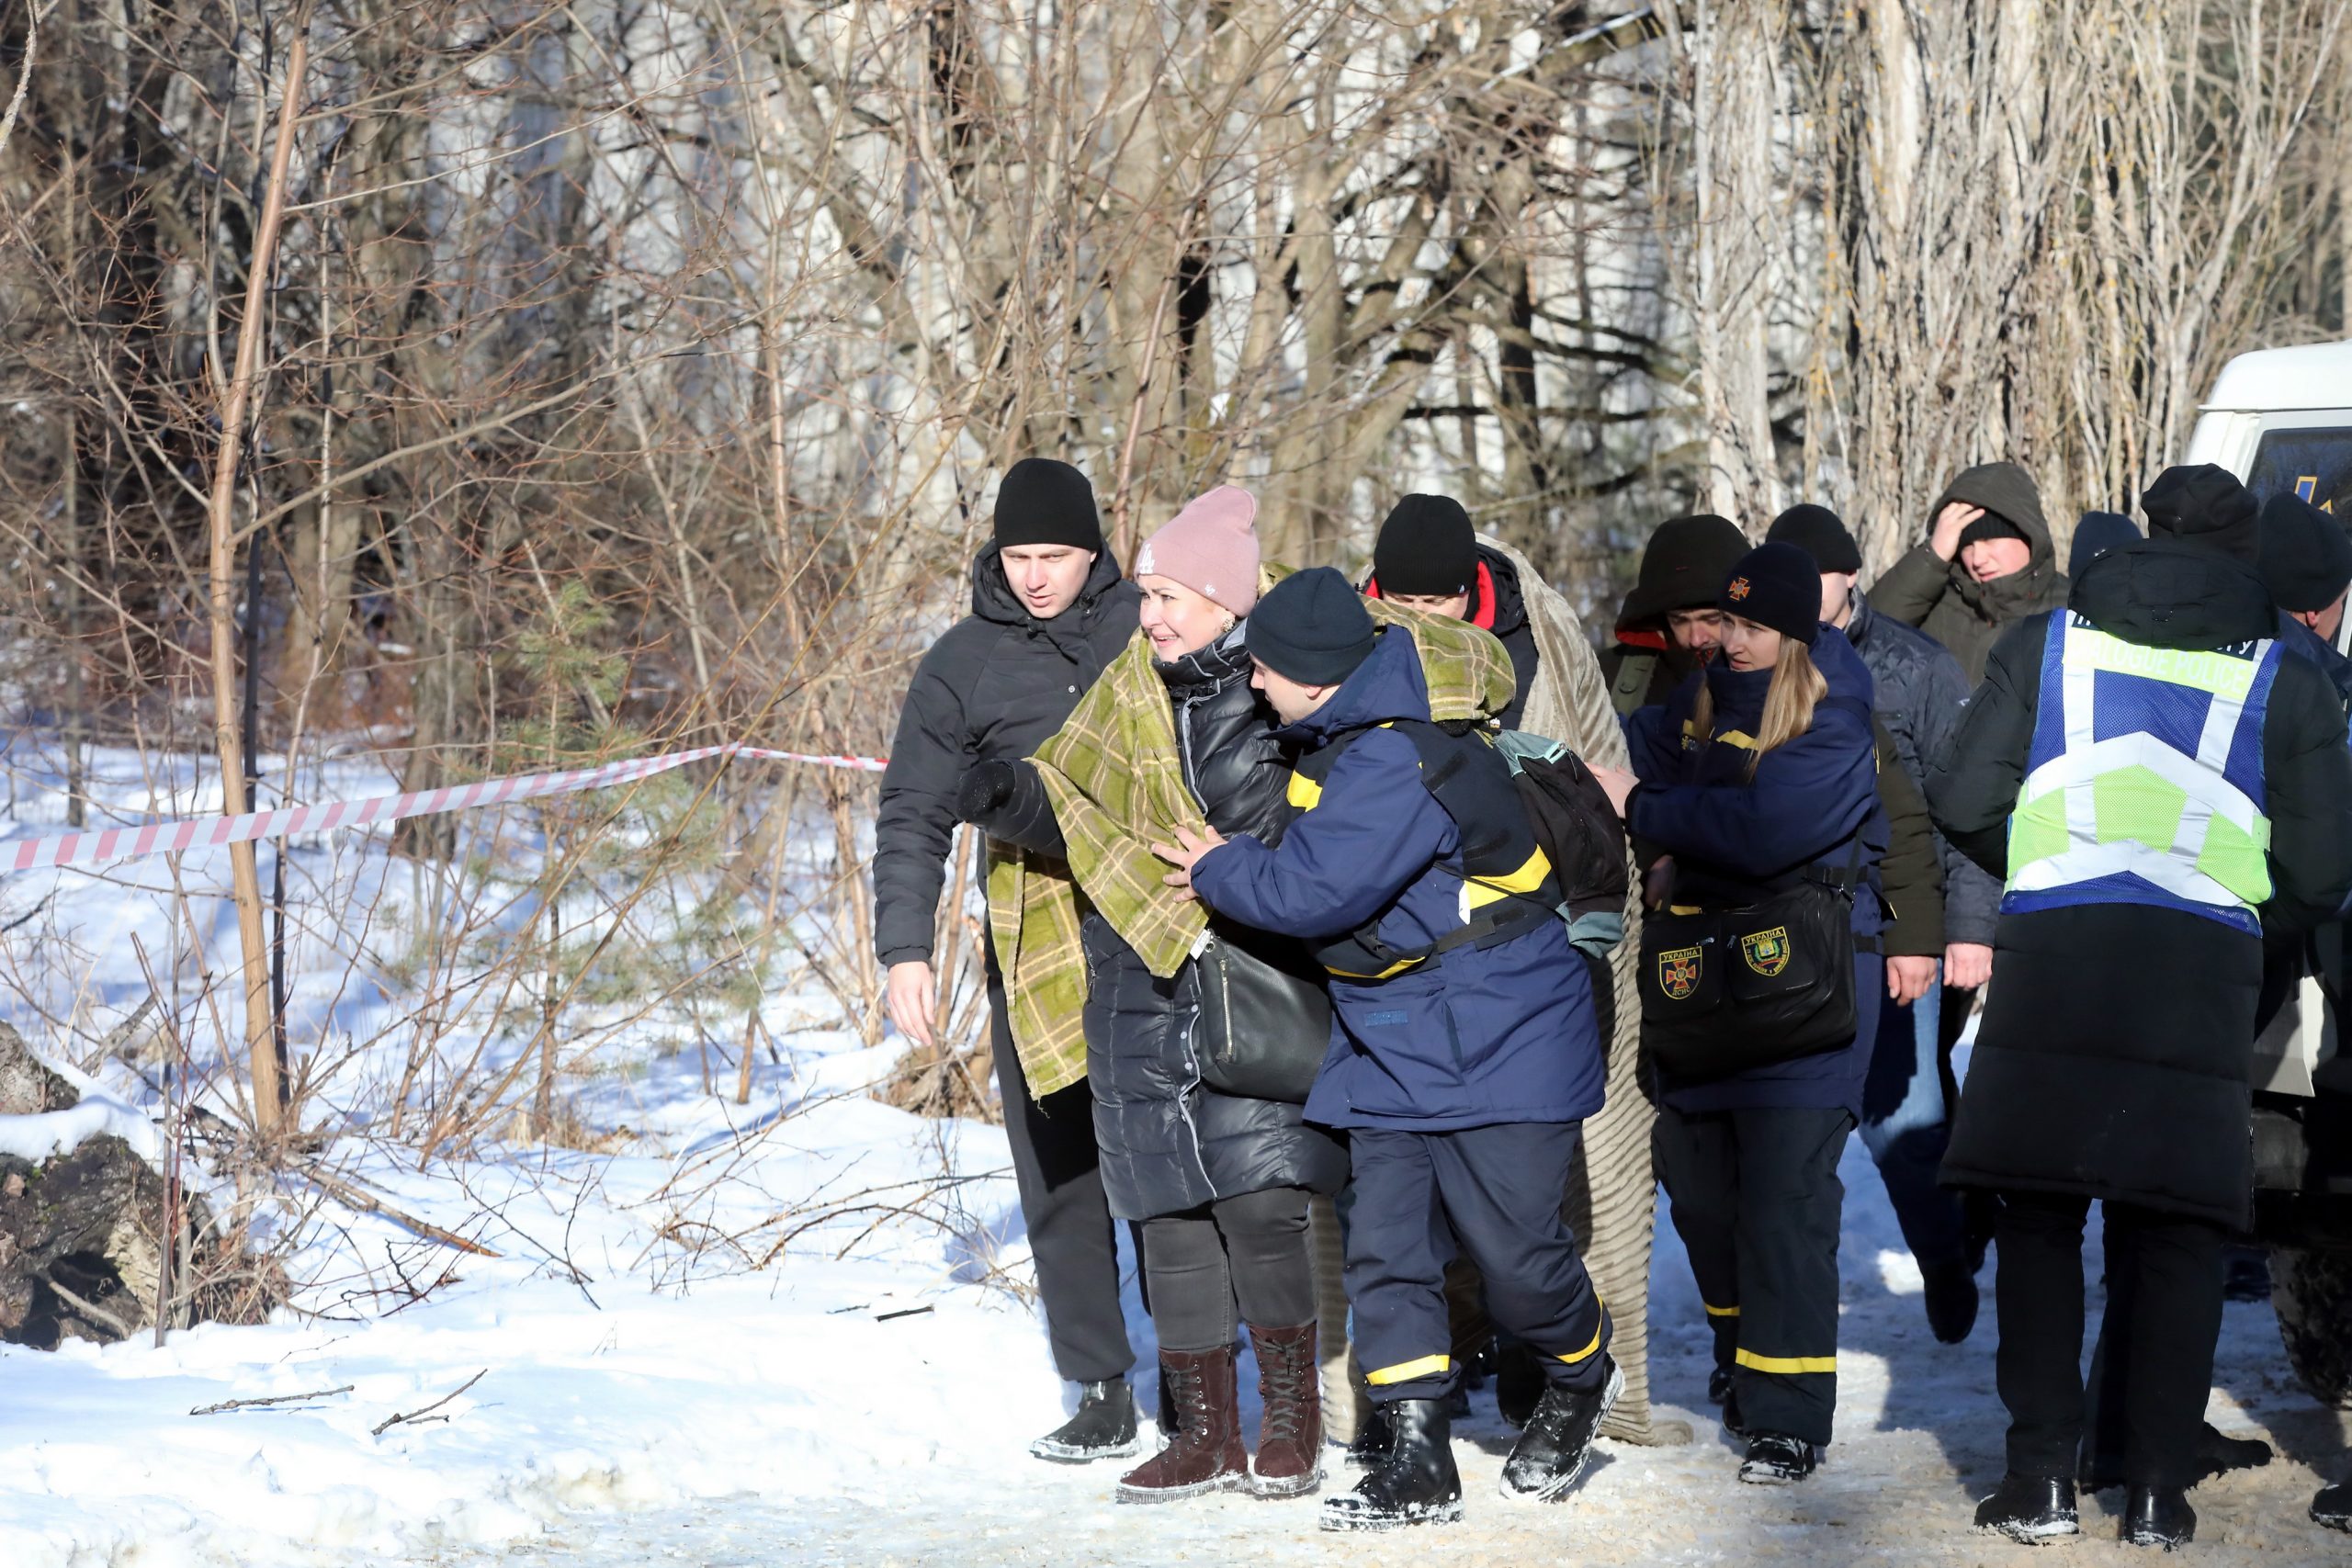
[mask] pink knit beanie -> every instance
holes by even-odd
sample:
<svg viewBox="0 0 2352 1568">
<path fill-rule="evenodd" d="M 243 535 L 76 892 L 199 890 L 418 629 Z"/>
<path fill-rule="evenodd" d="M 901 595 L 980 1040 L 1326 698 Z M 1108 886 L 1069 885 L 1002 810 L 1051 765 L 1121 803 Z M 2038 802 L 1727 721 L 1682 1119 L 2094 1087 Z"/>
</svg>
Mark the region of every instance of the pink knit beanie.
<svg viewBox="0 0 2352 1568">
<path fill-rule="evenodd" d="M 1147 540 L 1135 564 L 1135 574 L 1165 576 L 1200 593 L 1239 616 L 1247 616 L 1256 603 L 1261 560 L 1260 544 L 1253 526 L 1258 503 L 1249 491 L 1234 485 L 1218 486 L 1191 502 Z"/>
</svg>

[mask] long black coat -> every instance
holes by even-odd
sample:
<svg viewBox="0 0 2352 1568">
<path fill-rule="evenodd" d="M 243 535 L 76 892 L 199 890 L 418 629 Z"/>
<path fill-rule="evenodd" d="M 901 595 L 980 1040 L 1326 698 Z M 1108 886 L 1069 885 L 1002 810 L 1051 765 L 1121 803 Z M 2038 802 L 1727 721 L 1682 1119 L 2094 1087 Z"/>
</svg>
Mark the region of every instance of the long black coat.
<svg viewBox="0 0 2352 1568">
<path fill-rule="evenodd" d="M 1171 979 L 1158 978 L 1106 920 L 1090 911 L 1080 929 L 1090 980 L 1084 1024 L 1102 1177 L 1113 1214 L 1134 1221 L 1190 1210 L 1215 1200 L 1286 1185 L 1336 1192 L 1348 1173 L 1345 1149 L 1327 1132 L 1306 1123 L 1299 1105 L 1227 1095 L 1202 1083 L 1193 1033 L 1199 1019 L 1197 966 L 1188 961 Z M 1226 836 L 1247 834 L 1272 843 L 1283 834 L 1290 762 L 1274 736 L 1278 722 L 1250 686 L 1250 658 L 1238 634 L 1179 660 L 1154 665 L 1168 688 L 1184 777 L 1210 824 Z M 1010 797 L 979 824 L 994 836 L 1051 853 L 1060 847 L 1049 804 L 1034 768 L 1022 767 Z"/>
<path fill-rule="evenodd" d="M 2003 914 L 1997 923 L 1996 968 L 1943 1172 L 1951 1185 L 2082 1193 L 2240 1226 L 2247 1220 L 2251 1189 L 2249 1063 L 2263 963 L 2259 939 L 2180 909 L 2116 903 Z M 2352 886 L 2352 764 L 2342 705 L 2315 664 L 2292 655 L 2279 660 L 2262 734 L 2274 897 L 2261 912 L 2273 931 L 2327 918 Z M 2215 553 L 2165 540 L 2110 550 L 2089 565 L 2070 606 L 2104 632 L 2143 646 L 2205 650 L 2276 635 L 2276 612 L 2253 571 Z M 2006 874 L 2007 837 L 2035 727 L 2050 614 L 2030 617 L 1996 644 L 1949 758 L 1929 776 L 1930 808 L 1948 837 L 1990 873 Z"/>
<path fill-rule="evenodd" d="M 1082 695 L 1137 629 L 1139 593 L 1107 550 L 1100 553 L 1079 600 L 1058 618 L 1039 622 L 1012 592 L 992 543 L 978 554 L 972 568 L 972 613 L 941 637 L 921 660 L 908 694 L 881 791 L 873 865 L 876 955 L 885 964 L 930 957 L 944 864 L 956 822 L 956 795 L 968 769 L 978 761 L 1024 759 L 1064 723 Z"/>
</svg>

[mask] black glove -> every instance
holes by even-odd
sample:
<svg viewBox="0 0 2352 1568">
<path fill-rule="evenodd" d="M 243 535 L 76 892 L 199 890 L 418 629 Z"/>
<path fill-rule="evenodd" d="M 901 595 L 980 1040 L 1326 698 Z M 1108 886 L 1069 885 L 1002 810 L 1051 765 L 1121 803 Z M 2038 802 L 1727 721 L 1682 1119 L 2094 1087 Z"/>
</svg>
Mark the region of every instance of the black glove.
<svg viewBox="0 0 2352 1568">
<path fill-rule="evenodd" d="M 991 760 L 978 763 L 966 773 L 958 789 L 956 805 L 958 820 L 985 826 L 986 819 L 1011 801 L 1017 788 L 1018 777 L 1014 763 L 1001 760 Z"/>
</svg>

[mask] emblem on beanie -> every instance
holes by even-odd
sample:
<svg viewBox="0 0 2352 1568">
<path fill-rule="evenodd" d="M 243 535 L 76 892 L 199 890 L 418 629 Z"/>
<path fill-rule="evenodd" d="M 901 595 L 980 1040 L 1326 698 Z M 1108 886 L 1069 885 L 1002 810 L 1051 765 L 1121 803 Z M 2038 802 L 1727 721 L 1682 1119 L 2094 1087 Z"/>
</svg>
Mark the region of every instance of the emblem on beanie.
<svg viewBox="0 0 2352 1568">
<path fill-rule="evenodd" d="M 1696 988 L 1701 974 L 1702 950 L 1697 946 L 1663 952 L 1658 956 L 1658 980 L 1661 989 L 1669 999 L 1679 1000 L 1689 998 Z"/>
<path fill-rule="evenodd" d="M 1790 950 L 1786 927 L 1776 927 L 1766 931 L 1743 935 L 1741 939 L 1742 955 L 1748 967 L 1758 975 L 1769 978 L 1779 976 L 1787 966 L 1790 959 Z"/>
<path fill-rule="evenodd" d="M 1136 575 L 1151 574 L 1156 570 L 1152 545 L 1148 541 L 1138 558 L 1135 569 Z"/>
<path fill-rule="evenodd" d="M 1736 602 L 1744 601 L 1750 592 L 1750 581 L 1743 576 L 1732 580 L 1726 591 L 1727 597 Z"/>
</svg>

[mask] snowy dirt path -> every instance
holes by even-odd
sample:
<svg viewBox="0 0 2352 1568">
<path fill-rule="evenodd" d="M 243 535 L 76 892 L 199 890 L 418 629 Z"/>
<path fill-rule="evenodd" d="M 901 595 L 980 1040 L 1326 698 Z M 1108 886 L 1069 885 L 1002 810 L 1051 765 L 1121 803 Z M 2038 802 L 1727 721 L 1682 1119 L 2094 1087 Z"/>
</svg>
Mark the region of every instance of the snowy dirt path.
<svg viewBox="0 0 2352 1568">
<path fill-rule="evenodd" d="M 1534 1510 L 1503 1504 L 1493 1488 L 1510 1438 L 1485 1393 L 1456 1437 L 1469 1507 L 1463 1526 L 1375 1539 L 1321 1535 L 1313 1500 L 1267 1505 L 1230 1496 L 1141 1509 L 1106 1501 L 1116 1467 L 1052 1468 L 1018 1457 L 1028 1426 L 975 1428 L 951 1366 L 873 1369 L 899 1397 L 937 1400 L 942 1413 L 930 1461 L 845 1477 L 842 1491 L 801 1500 L 749 1496 L 630 1515 L 571 1514 L 527 1544 L 416 1556 L 433 1568 L 609 1568 L 669 1562 L 714 1568 L 804 1564 L 1237 1562 L 1681 1564 L 1745 1562 L 1987 1564 L 2052 1562 L 2052 1558 L 1967 1533 L 1973 1502 L 1998 1478 L 2003 1416 L 1992 1391 L 1992 1303 L 1969 1343 L 1941 1348 L 1926 1332 L 1916 1277 L 1860 1143 L 1849 1148 L 1840 1438 L 1825 1470 L 1808 1485 L 1781 1492 L 1738 1485 L 1733 1449 L 1710 1421 L 1689 1448 L 1650 1450 L 1607 1444 L 1571 1502 Z M 2270 1468 L 2208 1483 L 2192 1495 L 2202 1519 L 2196 1562 L 2221 1565 L 2352 1564 L 2352 1540 L 2312 1527 L 2303 1513 L 2314 1488 L 2347 1465 L 2344 1426 L 2301 1393 L 2286 1371 L 2267 1307 L 2229 1307 L 2211 1415 L 2226 1432 L 2267 1435 L 2280 1452 Z M 1704 1337 L 1679 1247 L 1669 1236 L 1658 1247 L 1655 1379 L 1662 1400 L 1688 1416 L 1703 1407 Z M 2112 1492 L 2086 1506 L 2086 1537 L 2055 1561 L 2143 1562 L 2113 1542 Z M 1005 1316 L 1005 1334 L 1031 1332 L 1015 1314 Z M 2087 1277 L 2098 1279 L 2095 1241 Z"/>
</svg>

